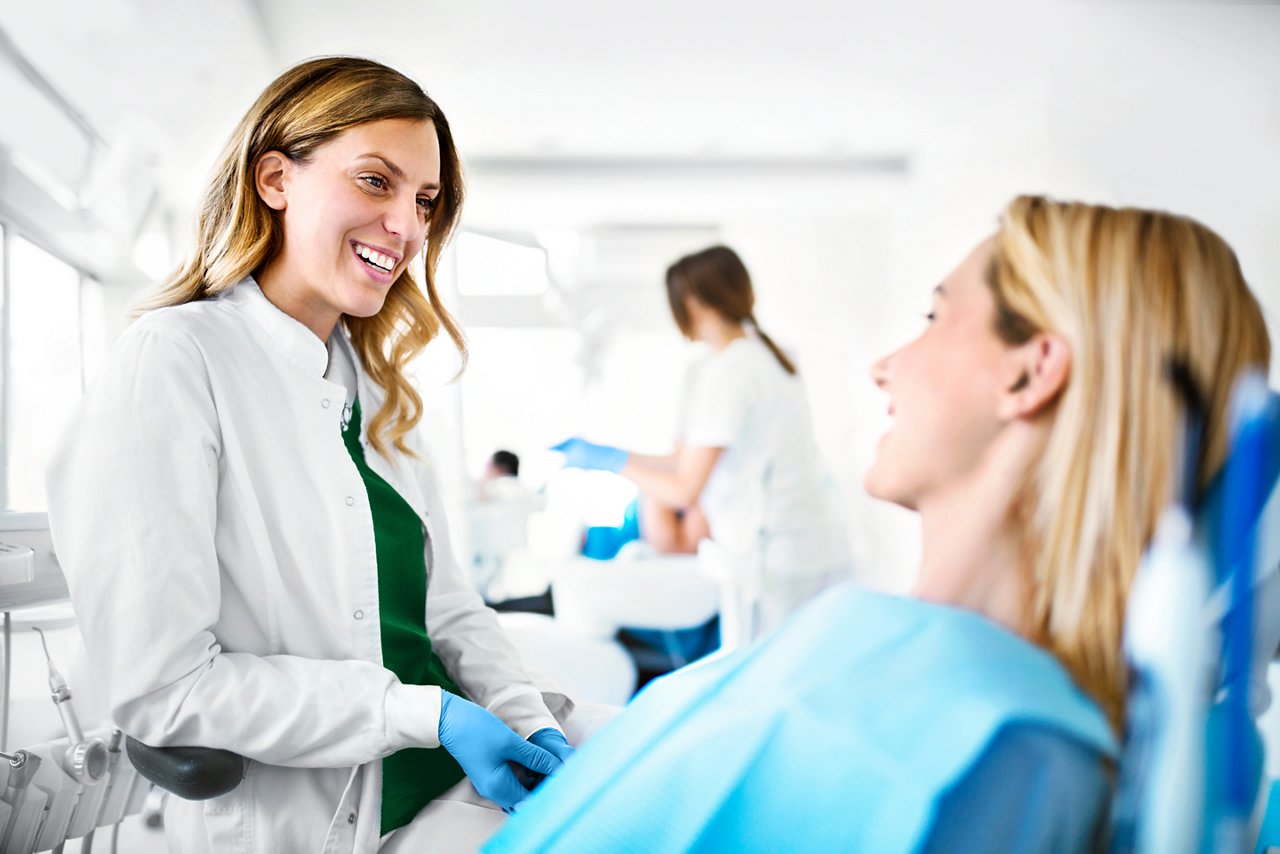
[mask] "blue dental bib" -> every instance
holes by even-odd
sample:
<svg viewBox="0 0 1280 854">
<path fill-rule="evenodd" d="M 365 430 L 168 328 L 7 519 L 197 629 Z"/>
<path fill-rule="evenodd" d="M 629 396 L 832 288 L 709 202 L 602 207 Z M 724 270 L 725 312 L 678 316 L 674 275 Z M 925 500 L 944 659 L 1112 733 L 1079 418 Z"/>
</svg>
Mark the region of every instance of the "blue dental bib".
<svg viewBox="0 0 1280 854">
<path fill-rule="evenodd" d="M 1017 722 L 1038 724 L 1071 736 L 1105 756 L 1115 756 L 1115 741 L 1101 710 L 1075 686 L 1054 657 L 976 614 L 950 607 L 843 586 L 820 597 L 771 637 L 735 655 L 686 668 L 652 684 L 521 807 L 485 851 L 830 851 L 905 852 L 918 848 L 930 828 L 939 799 L 968 770 L 1003 726 Z"/>
</svg>

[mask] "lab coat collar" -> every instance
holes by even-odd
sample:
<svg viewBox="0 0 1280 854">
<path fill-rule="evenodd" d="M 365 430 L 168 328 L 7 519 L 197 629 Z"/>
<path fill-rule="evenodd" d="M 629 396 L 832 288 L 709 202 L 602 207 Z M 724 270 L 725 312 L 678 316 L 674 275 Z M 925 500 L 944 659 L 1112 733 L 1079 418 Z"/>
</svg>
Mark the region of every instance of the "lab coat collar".
<svg viewBox="0 0 1280 854">
<path fill-rule="evenodd" d="M 285 359 L 308 375 L 317 378 L 323 377 L 328 365 L 329 354 L 325 342 L 321 341 L 308 327 L 278 308 L 266 298 L 257 282 L 250 276 L 235 285 L 224 298 L 240 308 L 267 333 L 267 338 Z"/>
<path fill-rule="evenodd" d="M 329 348 L 306 326 L 278 308 L 265 297 L 256 281 L 247 276 L 223 297 L 242 310 L 263 330 L 272 347 L 289 363 L 309 377 L 346 393 L 345 387 L 324 378 L 329 360 Z M 330 335 L 348 354 L 356 368 L 356 392 L 366 416 L 362 419 L 360 439 L 361 445 L 368 449 L 368 430 L 374 414 L 381 407 L 384 395 L 361 368 L 361 362 L 352 345 L 343 324 L 339 321 Z M 406 488 L 402 480 L 391 470 L 399 465 L 387 460 L 380 454 L 366 452 L 366 459 L 372 470 L 398 490 L 419 516 L 425 519 L 426 511 L 420 496 Z"/>
</svg>

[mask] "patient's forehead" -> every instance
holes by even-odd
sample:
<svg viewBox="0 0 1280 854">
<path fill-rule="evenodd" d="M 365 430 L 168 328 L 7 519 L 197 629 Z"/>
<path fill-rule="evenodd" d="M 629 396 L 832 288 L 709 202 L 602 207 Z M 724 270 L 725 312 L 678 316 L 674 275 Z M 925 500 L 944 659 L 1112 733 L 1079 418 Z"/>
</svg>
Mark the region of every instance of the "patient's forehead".
<svg viewBox="0 0 1280 854">
<path fill-rule="evenodd" d="M 940 296 L 953 301 L 966 301 L 989 294 L 986 284 L 986 277 L 995 249 L 994 234 L 977 244 L 948 275 L 935 291 Z"/>
</svg>

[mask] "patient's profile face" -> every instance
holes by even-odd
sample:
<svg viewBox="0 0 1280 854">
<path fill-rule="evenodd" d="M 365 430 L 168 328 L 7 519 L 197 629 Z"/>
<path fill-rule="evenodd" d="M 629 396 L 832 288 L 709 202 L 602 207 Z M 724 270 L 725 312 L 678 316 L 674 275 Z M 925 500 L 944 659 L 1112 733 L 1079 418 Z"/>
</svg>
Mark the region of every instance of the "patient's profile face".
<svg viewBox="0 0 1280 854">
<path fill-rule="evenodd" d="M 928 327 L 915 339 L 872 365 L 872 378 L 888 395 L 892 427 L 879 441 L 873 463 L 863 480 L 869 494 L 915 510 L 933 500 L 960 493 L 976 472 L 1003 424 L 996 411 L 1000 393 L 1007 389 L 1011 349 L 994 333 L 995 303 L 984 276 L 993 252 L 992 238 L 978 245 L 934 291 Z"/>
</svg>

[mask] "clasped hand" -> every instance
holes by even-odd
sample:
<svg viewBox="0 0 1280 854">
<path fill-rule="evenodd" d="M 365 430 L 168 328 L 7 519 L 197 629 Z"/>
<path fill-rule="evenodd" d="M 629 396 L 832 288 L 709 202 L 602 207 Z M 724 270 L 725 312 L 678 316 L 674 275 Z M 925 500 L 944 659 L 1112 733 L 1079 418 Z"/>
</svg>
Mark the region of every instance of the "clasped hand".
<svg viewBox="0 0 1280 854">
<path fill-rule="evenodd" d="M 509 763 L 513 763 L 539 775 L 549 775 L 562 766 L 562 761 L 556 754 L 520 737 L 492 713 L 478 705 L 448 692 L 442 692 L 441 712 L 438 731 L 440 743 L 457 761 L 479 794 L 510 812 L 529 793 Z M 534 736 L 540 736 L 549 730 L 541 730 Z"/>
</svg>

